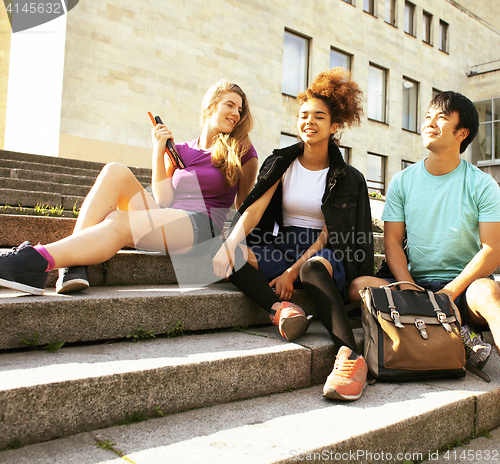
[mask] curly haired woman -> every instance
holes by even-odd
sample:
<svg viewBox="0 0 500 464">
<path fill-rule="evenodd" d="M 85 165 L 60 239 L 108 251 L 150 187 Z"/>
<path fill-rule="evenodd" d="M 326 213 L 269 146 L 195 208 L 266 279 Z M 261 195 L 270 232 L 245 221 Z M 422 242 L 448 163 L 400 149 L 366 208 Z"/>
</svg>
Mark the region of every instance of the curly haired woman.
<svg viewBox="0 0 500 464">
<path fill-rule="evenodd" d="M 317 315 L 328 331 L 338 350 L 334 368 L 323 389 L 324 396 L 332 399 L 354 400 L 360 397 L 366 383 L 367 368 L 363 357 L 359 356 L 344 302 L 350 282 L 359 275 L 373 275 L 373 248 L 371 215 L 366 181 L 361 173 L 344 161 L 337 145 L 339 139 L 335 137 L 339 130 L 359 123 L 363 112 L 361 104 L 362 92 L 343 68 L 335 68 L 318 75 L 306 91 L 296 97 L 301 104 L 296 127 L 301 140 L 298 144 L 274 151 L 264 162 L 259 174 L 257 183 L 240 208 L 230 235 L 213 259 L 214 274 L 228 279 L 269 313 L 272 323 L 278 326 L 281 335 L 291 342 L 306 332 L 311 320 L 299 306 L 289 302 L 295 285 L 300 282 L 314 302 Z M 241 243 L 246 240 L 248 247 Z"/>
</svg>

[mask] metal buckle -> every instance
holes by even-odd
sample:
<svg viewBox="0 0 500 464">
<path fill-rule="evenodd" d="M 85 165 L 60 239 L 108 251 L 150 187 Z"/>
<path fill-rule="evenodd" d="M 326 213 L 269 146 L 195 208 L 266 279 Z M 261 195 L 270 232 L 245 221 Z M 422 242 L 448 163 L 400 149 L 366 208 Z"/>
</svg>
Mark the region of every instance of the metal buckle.
<svg viewBox="0 0 500 464">
<path fill-rule="evenodd" d="M 451 333 L 452 331 L 452 329 L 450 325 L 447 321 L 447 317 L 445 313 L 436 311 L 437 318 L 447 332 Z"/>
<path fill-rule="evenodd" d="M 416 318 L 415 321 L 415 325 L 423 339 L 428 339 L 428 336 L 425 323 L 421 318 Z"/>
<path fill-rule="evenodd" d="M 391 318 L 397 328 L 404 328 L 404 326 L 400 321 L 400 316 L 399 312 L 394 308 L 396 307 L 390 307 L 391 311 Z"/>
</svg>

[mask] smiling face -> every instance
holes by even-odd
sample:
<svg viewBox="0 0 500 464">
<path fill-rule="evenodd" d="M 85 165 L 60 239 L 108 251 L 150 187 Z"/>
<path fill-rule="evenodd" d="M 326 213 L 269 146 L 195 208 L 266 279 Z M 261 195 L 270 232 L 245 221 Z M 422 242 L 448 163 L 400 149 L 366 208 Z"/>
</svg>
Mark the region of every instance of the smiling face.
<svg viewBox="0 0 500 464">
<path fill-rule="evenodd" d="M 422 126 L 422 138 L 424 147 L 431 151 L 436 153 L 451 149 L 451 150 L 460 152 L 460 143 L 469 135 L 469 130 L 464 128 L 456 130 L 456 125 L 460 122 L 458 112 L 452 112 L 446 115 L 441 109 L 434 107 L 430 107 L 425 116 L 424 122 Z"/>
<path fill-rule="evenodd" d="M 241 97 L 236 92 L 224 92 L 218 102 L 213 109 L 209 118 L 208 119 L 212 130 L 216 133 L 231 133 L 240 120 L 241 116 L 243 102 Z"/>
<path fill-rule="evenodd" d="M 327 105 L 321 99 L 311 99 L 304 102 L 300 109 L 297 124 L 297 128 L 299 135 L 303 142 L 309 145 L 326 141 L 328 143 L 330 136 L 336 132 L 338 126 L 336 123 L 332 124 L 331 119 Z"/>
</svg>

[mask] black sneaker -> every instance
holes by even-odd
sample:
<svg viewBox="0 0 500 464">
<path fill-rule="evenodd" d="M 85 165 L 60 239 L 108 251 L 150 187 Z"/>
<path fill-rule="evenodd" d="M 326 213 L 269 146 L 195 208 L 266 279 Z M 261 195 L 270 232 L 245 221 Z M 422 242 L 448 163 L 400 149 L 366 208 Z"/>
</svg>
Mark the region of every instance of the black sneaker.
<svg viewBox="0 0 500 464">
<path fill-rule="evenodd" d="M 58 279 L 56 283 L 56 293 L 61 294 L 70 293 L 78 291 L 83 290 L 89 287 L 88 275 L 84 266 L 75 266 L 59 269 L 59 275 Z"/>
<path fill-rule="evenodd" d="M 48 265 L 48 261 L 26 241 L 19 246 L 8 252 L 0 254 L 0 285 L 12 289 L 21 291 L 35 295 L 43 295 L 48 275 L 46 271 Z"/>
</svg>

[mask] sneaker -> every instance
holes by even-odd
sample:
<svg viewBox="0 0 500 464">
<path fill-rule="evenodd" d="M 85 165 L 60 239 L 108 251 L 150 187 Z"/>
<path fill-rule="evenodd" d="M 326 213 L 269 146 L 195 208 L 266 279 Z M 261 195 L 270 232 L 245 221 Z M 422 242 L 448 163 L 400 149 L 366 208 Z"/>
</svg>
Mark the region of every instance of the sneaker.
<svg viewBox="0 0 500 464">
<path fill-rule="evenodd" d="M 361 395 L 366 385 L 368 369 L 363 356 L 358 355 L 346 346 L 342 346 L 339 350 L 337 354 L 333 370 L 327 379 L 323 389 L 323 396 L 330 399 L 349 400 L 357 400 Z"/>
<path fill-rule="evenodd" d="M 299 306 L 289 302 L 283 301 L 285 302 L 276 303 L 273 306 L 276 312 L 274 316 L 271 316 L 272 323 L 278 326 L 280 334 L 288 341 L 293 341 L 303 335 L 307 330 L 312 320 L 312 316 L 307 316 Z"/>
<path fill-rule="evenodd" d="M 467 325 L 463 325 L 461 328 L 461 334 L 466 353 L 466 362 L 477 369 L 482 370 L 489 358 L 491 351 L 491 345 L 483 341 L 478 334 L 477 334 Z"/>
<path fill-rule="evenodd" d="M 26 241 L 19 246 L 8 252 L 0 254 L 0 285 L 9 288 L 36 295 L 43 295 L 48 275 L 46 271 L 48 265 L 48 261 Z"/>
<path fill-rule="evenodd" d="M 78 291 L 83 290 L 89 287 L 88 275 L 84 266 L 75 266 L 59 269 L 59 275 L 58 279 L 56 283 L 56 292 L 59 294 L 63 294 L 70 293 Z"/>
</svg>

